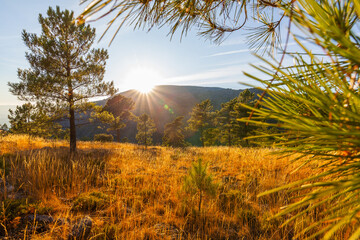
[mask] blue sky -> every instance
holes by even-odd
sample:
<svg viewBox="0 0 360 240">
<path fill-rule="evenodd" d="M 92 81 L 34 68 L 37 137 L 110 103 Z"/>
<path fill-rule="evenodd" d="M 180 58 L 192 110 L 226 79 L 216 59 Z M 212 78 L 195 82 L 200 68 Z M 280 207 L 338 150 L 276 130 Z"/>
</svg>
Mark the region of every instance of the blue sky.
<svg viewBox="0 0 360 240">
<path fill-rule="evenodd" d="M 108 45 L 114 31 L 110 31 L 100 43 L 96 43 L 93 47 L 100 47 L 108 49 L 110 57 L 107 63 L 105 80 L 112 80 L 120 92 L 136 87 L 136 83 L 129 83 L 128 76 L 132 70 L 144 67 L 156 71 L 161 77 L 161 84 L 211 86 L 239 89 L 246 88 L 238 82 L 254 83 L 243 75 L 243 71 L 254 72 L 248 63 L 258 64 L 259 60 L 248 51 L 243 31 L 239 31 L 231 35 L 220 45 L 216 45 L 203 38 L 197 36 L 195 31 L 190 33 L 180 41 L 177 34 L 171 41 L 166 28 L 153 30 L 149 32 L 139 30 L 135 31 L 129 27 L 121 30 L 110 47 Z M 1 31 L 0 42 L 0 105 L 9 105 L 22 104 L 9 92 L 7 83 L 19 81 L 17 77 L 17 68 L 27 68 L 28 64 L 24 56 L 27 49 L 21 40 L 21 32 L 24 28 L 27 32 L 40 33 L 40 26 L 37 19 L 40 12 L 45 15 L 49 6 L 54 7 L 58 5 L 63 9 L 74 10 L 76 17 L 86 5 L 79 6 L 79 0 L 34 0 L 30 1 L 22 0 L 2 1 L 0 12 Z M 97 28 L 97 38 L 102 34 L 106 26 L 106 20 L 101 20 L 90 25 Z"/>
</svg>

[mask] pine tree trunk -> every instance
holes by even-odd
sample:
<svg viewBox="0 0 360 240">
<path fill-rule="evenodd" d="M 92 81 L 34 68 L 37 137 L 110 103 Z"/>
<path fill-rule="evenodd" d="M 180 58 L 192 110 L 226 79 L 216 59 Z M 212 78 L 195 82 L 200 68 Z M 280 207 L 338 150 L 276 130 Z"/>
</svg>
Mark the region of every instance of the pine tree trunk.
<svg viewBox="0 0 360 240">
<path fill-rule="evenodd" d="M 229 127 L 228 132 L 228 145 L 230 148 L 231 144 L 231 131 Z"/>
<path fill-rule="evenodd" d="M 117 129 L 116 132 L 117 142 L 121 143 L 119 142 L 121 142 L 120 137 L 120 129 Z"/>
<path fill-rule="evenodd" d="M 202 193 L 200 190 L 199 195 L 199 203 L 198 208 L 199 214 L 201 214 L 201 210 L 202 198 Z"/>
<path fill-rule="evenodd" d="M 71 155 L 75 153 L 76 151 L 76 134 L 75 115 L 74 103 L 73 88 L 71 78 L 71 74 L 70 61 L 68 57 L 67 62 L 67 75 L 68 95 L 69 95 L 68 99 L 69 107 L 69 111 L 70 119 L 69 117 L 70 125 L 70 153 Z"/>
<path fill-rule="evenodd" d="M 72 154 L 76 152 L 76 132 L 75 117 L 75 113 L 73 104 L 70 104 L 70 108 L 69 112 L 70 116 L 70 153 Z"/>
<path fill-rule="evenodd" d="M 147 150 L 147 129 L 146 120 L 145 123 L 145 147 Z"/>
<path fill-rule="evenodd" d="M 246 123 L 244 127 L 244 132 L 245 132 L 244 136 L 246 139 L 247 135 L 248 127 Z M 249 146 L 249 142 L 247 138 L 245 141 L 246 141 L 246 146 L 248 147 Z"/>
</svg>

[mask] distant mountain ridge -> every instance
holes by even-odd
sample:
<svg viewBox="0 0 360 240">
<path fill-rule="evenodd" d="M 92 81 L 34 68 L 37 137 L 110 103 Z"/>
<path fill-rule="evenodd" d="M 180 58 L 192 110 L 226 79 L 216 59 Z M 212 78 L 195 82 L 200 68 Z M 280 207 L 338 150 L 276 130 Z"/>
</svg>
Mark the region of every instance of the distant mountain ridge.
<svg viewBox="0 0 360 240">
<path fill-rule="evenodd" d="M 189 118 L 189 114 L 194 106 L 204 100 L 210 99 L 214 107 L 214 110 L 218 110 L 221 108 L 221 104 L 227 102 L 232 99 L 237 97 L 244 89 L 239 90 L 216 87 L 181 86 L 171 85 L 161 85 L 154 88 L 150 94 L 142 94 L 135 90 L 131 90 L 120 93 L 119 94 L 134 100 L 135 106 L 133 113 L 138 116 L 144 113 L 149 114 L 154 121 L 157 128 L 157 131 L 154 136 L 155 142 L 159 143 L 161 140 L 163 131 L 165 124 L 173 120 L 178 116 L 184 116 L 184 124 Z M 98 128 L 95 124 L 91 124 L 78 128 L 77 134 L 79 139 L 92 139 L 95 134 L 102 133 L 105 131 Z M 130 122 L 122 131 L 122 138 L 127 137 L 131 142 L 135 142 L 136 128 L 136 122 Z M 263 92 L 257 89 L 251 88 L 250 91 L 255 93 L 255 97 Z M 103 100 L 95 102 L 99 105 L 104 105 L 107 100 Z"/>
</svg>

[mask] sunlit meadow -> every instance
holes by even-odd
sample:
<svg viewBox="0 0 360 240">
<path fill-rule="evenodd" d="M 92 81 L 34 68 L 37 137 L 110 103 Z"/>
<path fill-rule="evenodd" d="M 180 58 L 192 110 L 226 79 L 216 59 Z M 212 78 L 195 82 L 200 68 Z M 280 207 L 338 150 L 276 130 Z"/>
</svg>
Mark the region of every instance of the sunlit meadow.
<svg viewBox="0 0 360 240">
<path fill-rule="evenodd" d="M 214 147 L 199 148 L 195 147 L 181 148 L 151 147 L 146 149 L 134 144 L 87 142 L 80 142 L 77 154 L 71 158 L 65 141 L 53 141 L 19 135 L 10 135 L 1 138 L 1 197 L 3 201 L 0 218 L 2 233 L 10 239 L 68 239 L 69 225 L 64 223 L 64 219 L 70 222 L 85 216 L 91 217 L 93 221 L 90 239 L 291 239 L 317 216 L 316 211 L 311 215 L 304 216 L 295 222 L 281 227 L 287 217 L 272 218 L 281 208 L 296 199 L 298 192 L 291 193 L 283 191 L 258 198 L 258 194 L 265 191 L 308 176 L 311 165 L 294 172 L 297 167 L 287 158 L 272 154 L 274 149 Z M 186 193 L 183 188 L 183 181 L 193 162 L 200 158 L 208 164 L 208 173 L 212 175 L 217 186 L 216 197 L 204 196 L 201 212 L 197 211 L 197 197 Z M 54 221 L 40 229 L 35 225 L 41 223 L 24 221 L 24 217 L 30 214 L 47 215 L 53 217 Z"/>
</svg>

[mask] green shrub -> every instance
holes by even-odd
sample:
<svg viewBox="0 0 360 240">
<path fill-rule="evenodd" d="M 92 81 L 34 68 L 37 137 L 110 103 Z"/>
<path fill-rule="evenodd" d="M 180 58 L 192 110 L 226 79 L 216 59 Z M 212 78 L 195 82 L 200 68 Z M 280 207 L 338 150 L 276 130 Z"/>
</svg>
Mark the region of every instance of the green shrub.
<svg viewBox="0 0 360 240">
<path fill-rule="evenodd" d="M 103 193 L 99 192 L 92 192 L 90 193 L 82 194 L 76 198 L 73 202 L 71 210 L 74 211 L 89 211 L 91 212 L 99 210 L 106 208 L 109 204 L 109 196 Z"/>
<path fill-rule="evenodd" d="M 11 219 L 18 216 L 27 214 L 29 212 L 29 208 L 30 206 L 26 201 L 25 199 L 15 200 L 7 199 L 4 201 L 2 201 L 2 205 L 0 209 L 0 213 L 3 218 L 6 219 Z"/>
<path fill-rule="evenodd" d="M 6 199 L 1 201 L 0 210 L 0 236 L 5 236 L 7 230 L 11 229 L 16 228 L 19 223 L 21 218 L 29 214 L 43 215 L 44 214 L 48 215 L 54 212 L 52 207 L 50 207 L 41 205 L 39 202 L 35 202 L 31 200 L 27 199 Z"/>
<path fill-rule="evenodd" d="M 106 142 L 111 142 L 115 139 L 114 138 L 111 134 L 96 134 L 95 136 L 94 134 L 94 139 L 95 141 Z"/>
<path fill-rule="evenodd" d="M 91 141 L 91 137 L 85 136 L 79 139 L 82 141 Z"/>
</svg>

